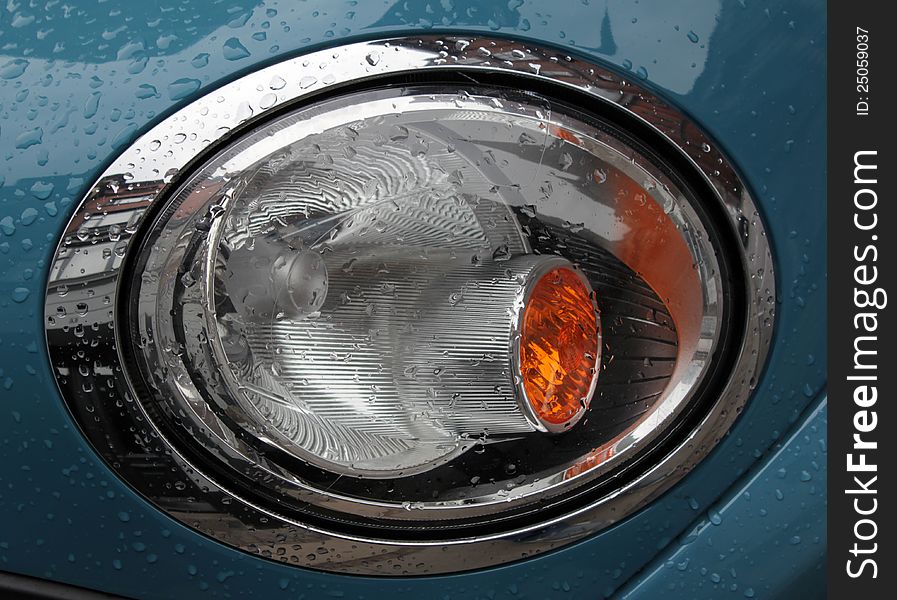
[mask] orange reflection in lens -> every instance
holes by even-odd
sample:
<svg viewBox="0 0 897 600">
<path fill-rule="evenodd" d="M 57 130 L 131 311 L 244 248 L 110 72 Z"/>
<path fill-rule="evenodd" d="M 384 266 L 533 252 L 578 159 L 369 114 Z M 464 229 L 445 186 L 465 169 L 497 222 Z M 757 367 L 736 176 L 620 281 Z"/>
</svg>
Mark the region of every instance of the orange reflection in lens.
<svg viewBox="0 0 897 600">
<path fill-rule="evenodd" d="M 592 451 L 583 457 L 565 471 L 564 476 L 565 480 L 571 479 L 604 463 L 611 459 L 615 454 L 615 445 L 609 445 Z"/>
<path fill-rule="evenodd" d="M 537 281 L 523 312 L 520 346 L 520 369 L 527 398 L 539 419 L 548 424 L 561 425 L 569 422 L 588 406 L 590 392 L 596 377 L 600 336 L 597 316 L 587 284 L 571 269 L 562 267 L 548 272 Z"/>
</svg>

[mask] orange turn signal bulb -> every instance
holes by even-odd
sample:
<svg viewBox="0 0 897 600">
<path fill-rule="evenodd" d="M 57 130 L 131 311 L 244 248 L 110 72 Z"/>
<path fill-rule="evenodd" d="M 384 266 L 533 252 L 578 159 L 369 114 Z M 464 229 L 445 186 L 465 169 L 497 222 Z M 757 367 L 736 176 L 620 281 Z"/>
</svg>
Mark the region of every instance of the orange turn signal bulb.
<svg viewBox="0 0 897 600">
<path fill-rule="evenodd" d="M 547 272 L 535 284 L 523 312 L 520 343 L 520 369 L 526 398 L 539 420 L 555 429 L 571 424 L 587 409 L 597 380 L 600 349 L 600 334 L 598 317 L 590 288 L 583 278 L 570 268 L 560 267 Z"/>
</svg>

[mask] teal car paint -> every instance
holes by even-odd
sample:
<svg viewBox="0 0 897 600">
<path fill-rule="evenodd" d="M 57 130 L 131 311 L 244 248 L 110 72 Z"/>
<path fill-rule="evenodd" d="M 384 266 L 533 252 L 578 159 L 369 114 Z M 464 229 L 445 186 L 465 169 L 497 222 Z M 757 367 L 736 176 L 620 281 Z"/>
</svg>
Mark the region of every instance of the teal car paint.
<svg viewBox="0 0 897 600">
<path fill-rule="evenodd" d="M 804 413 L 825 387 L 825 182 L 825 7 L 812 2 L 692 1 L 674 5 L 660 1 L 551 3 L 543 1 L 431 2 L 136 3 L 72 1 L 39 4 L 8 2 L 0 16 L 0 249 L 0 569 L 138 598 L 209 597 L 290 597 L 534 598 L 611 596 L 641 571 L 627 593 L 637 599 L 648 590 L 681 583 L 651 561 L 678 560 L 678 539 L 705 519 L 714 522 L 718 499 L 747 485 L 737 481 L 767 457 L 767 450 L 794 427 L 817 427 L 820 412 Z M 416 32 L 503 36 L 553 46 L 637 78 L 686 112 L 718 141 L 748 180 L 766 223 L 776 260 L 779 296 L 774 347 L 745 412 L 709 457 L 672 490 L 635 515 L 585 541 L 547 555 L 483 571 L 439 577 L 376 579 L 319 573 L 242 552 L 210 540 L 165 516 L 114 476 L 81 435 L 58 393 L 45 350 L 43 305 L 48 265 L 60 236 L 78 201 L 107 164 L 127 145 L 159 119 L 238 76 L 285 58 L 348 41 L 412 35 Z M 792 561 L 816 569 L 819 544 L 802 543 L 783 545 L 780 556 L 812 557 Z M 818 506 L 820 478 L 813 485 L 792 484 L 788 499 L 805 494 L 810 505 Z M 779 590 L 739 580 L 737 594 L 776 598 Z M 707 578 L 705 591 L 715 589 L 712 574 L 700 573 L 700 558 L 693 556 L 680 577 Z M 753 496 L 781 488 L 775 477 L 751 479 Z M 801 540 L 825 539 L 821 517 L 799 534 Z M 759 526 L 750 531 L 757 553 L 774 534 Z M 734 578 L 720 573 L 719 589 L 729 591 Z"/>
<path fill-rule="evenodd" d="M 715 598 L 727 593 L 747 598 L 822 598 L 826 591 L 826 509 L 827 399 L 823 398 L 810 408 L 801 423 L 770 451 L 770 456 L 749 473 L 742 482 L 731 489 L 692 527 L 688 529 L 621 592 L 620 597 L 626 600 L 660 598 Z"/>
</svg>

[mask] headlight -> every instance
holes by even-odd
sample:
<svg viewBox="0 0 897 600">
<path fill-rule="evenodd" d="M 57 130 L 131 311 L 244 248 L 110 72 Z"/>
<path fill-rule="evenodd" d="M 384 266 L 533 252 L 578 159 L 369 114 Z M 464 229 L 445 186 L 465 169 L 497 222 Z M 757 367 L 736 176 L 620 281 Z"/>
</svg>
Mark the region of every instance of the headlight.
<svg viewBox="0 0 897 600">
<path fill-rule="evenodd" d="M 331 88 L 300 73 L 323 55 L 268 68 L 176 114 L 133 146 L 87 198 L 60 249 L 48 293 L 48 335 L 61 386 L 90 435 L 123 476 L 176 516 L 184 514 L 162 482 L 136 481 L 135 446 L 173 468 L 158 476 L 202 492 L 203 512 L 234 521 L 228 528 L 185 517 L 186 522 L 242 547 L 262 548 L 265 535 L 226 531 L 270 522 L 289 539 L 323 538 L 341 550 L 322 565 L 296 550 L 297 562 L 327 569 L 377 573 L 399 555 L 414 563 L 400 573 L 461 570 L 520 558 L 512 541 L 533 530 L 541 552 L 617 520 L 669 485 L 709 447 L 690 447 L 698 439 L 719 439 L 742 405 L 768 344 L 768 332 L 749 328 L 770 319 L 774 290 L 761 224 L 739 179 L 701 133 L 669 107 L 602 70 L 508 42 L 480 41 L 472 54 L 465 40 L 361 44 L 325 54 L 344 68 L 344 86 Z M 210 127 L 254 114 L 266 109 L 213 146 Z M 110 421 L 96 417 L 97 403 L 135 433 L 113 441 Z M 495 552 L 462 558 L 452 550 L 473 544 L 490 545 Z M 258 105 L 237 100 L 262 82 Z M 600 512 L 629 496 L 615 516 Z M 560 537 L 550 523 L 575 526 Z M 112 363 L 105 386 L 95 380 Z"/>
</svg>

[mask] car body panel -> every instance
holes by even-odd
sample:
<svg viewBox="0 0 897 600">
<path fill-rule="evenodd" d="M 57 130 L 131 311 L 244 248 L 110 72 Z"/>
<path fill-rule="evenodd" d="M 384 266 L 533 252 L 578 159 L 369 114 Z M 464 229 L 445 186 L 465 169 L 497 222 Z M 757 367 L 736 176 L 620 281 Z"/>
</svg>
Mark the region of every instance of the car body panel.
<svg viewBox="0 0 897 600">
<path fill-rule="evenodd" d="M 72 0 L 34 8 L 11 2 L 0 20 L 0 138 L 5 157 L 0 166 L 0 399 L 0 569 L 143 598 L 190 596 L 200 590 L 231 597 L 366 596 L 408 594 L 412 597 L 550 597 L 568 592 L 579 598 L 610 595 L 687 528 L 797 420 L 825 383 L 825 182 L 825 8 L 812 2 L 661 2 L 578 2 L 566 7 L 544 1 L 342 2 L 319 1 L 252 4 L 205 3 L 161 4 Z M 777 265 L 779 299 L 774 346 L 755 395 L 730 433 L 681 485 L 634 516 L 584 542 L 532 560 L 478 572 L 434 578 L 375 580 L 302 570 L 227 548 L 168 518 L 116 478 L 85 441 L 60 398 L 44 348 L 43 309 L 47 267 L 64 226 L 88 187 L 121 149 L 164 116 L 242 74 L 287 57 L 356 40 L 439 31 L 512 37 L 555 46 L 635 77 L 684 110 L 717 139 L 750 184 L 766 222 Z"/>
<path fill-rule="evenodd" d="M 715 598 L 726 592 L 747 598 L 819 598 L 825 597 L 827 478 L 826 462 L 827 398 L 823 397 L 810 409 L 803 420 L 769 456 L 709 509 L 707 514 L 655 559 L 652 565 L 628 584 L 620 594 L 621 600 L 639 600 L 663 597 L 667 600 Z"/>
</svg>

